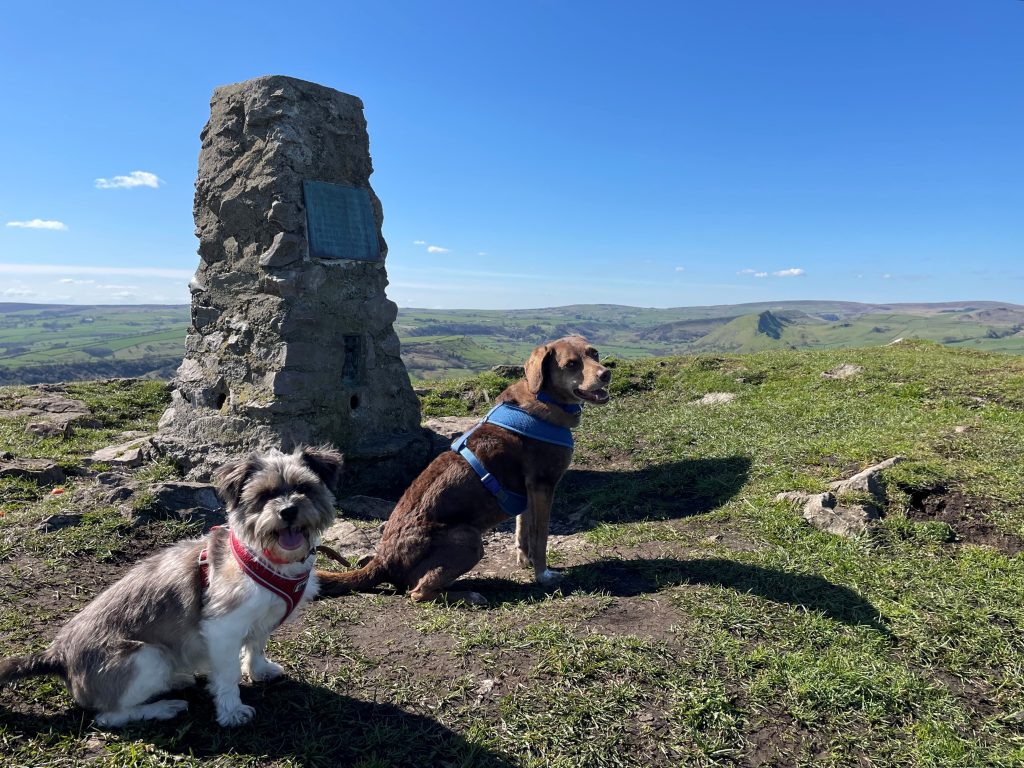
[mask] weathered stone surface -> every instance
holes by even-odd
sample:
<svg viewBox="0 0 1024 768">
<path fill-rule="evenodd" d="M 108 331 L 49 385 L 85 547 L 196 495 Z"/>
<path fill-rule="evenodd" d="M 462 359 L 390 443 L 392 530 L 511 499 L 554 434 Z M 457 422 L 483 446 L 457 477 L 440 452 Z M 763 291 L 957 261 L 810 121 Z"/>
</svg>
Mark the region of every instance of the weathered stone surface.
<svg viewBox="0 0 1024 768">
<path fill-rule="evenodd" d="M 835 496 L 830 492 L 811 496 L 803 507 L 802 516 L 808 523 L 822 531 L 850 538 L 866 535 L 870 531 L 872 523 L 880 518 L 880 513 L 874 506 L 863 504 L 839 506 Z"/>
<path fill-rule="evenodd" d="M 865 370 L 862 366 L 850 364 L 842 364 L 822 373 L 821 376 L 827 379 L 848 379 L 861 373 Z"/>
<path fill-rule="evenodd" d="M 137 438 L 121 444 L 100 449 L 93 453 L 86 461 L 90 463 L 102 463 L 117 467 L 138 467 L 152 454 L 152 446 L 151 437 L 145 437 Z"/>
<path fill-rule="evenodd" d="M 884 500 L 886 496 L 884 486 L 881 480 L 881 472 L 902 460 L 902 457 L 897 456 L 873 465 L 845 480 L 836 481 L 829 484 L 829 488 L 837 494 L 860 492 L 869 493 L 879 500 Z"/>
<path fill-rule="evenodd" d="M 153 508 L 170 516 L 178 515 L 182 510 L 203 509 L 212 511 L 222 508 L 222 504 L 213 485 L 205 483 L 187 482 L 165 482 L 154 485 L 149 490 L 153 497 Z"/>
<path fill-rule="evenodd" d="M 831 492 L 817 494 L 793 491 L 778 494 L 774 500 L 792 502 L 802 504 L 801 515 L 808 523 L 822 531 L 850 538 L 866 535 L 870 533 L 873 525 L 881 516 L 880 510 L 869 504 L 857 504 L 839 505 L 837 497 Z"/>
<path fill-rule="evenodd" d="M 28 422 L 25 428 L 25 432 L 42 438 L 57 438 L 66 439 L 72 435 L 73 431 L 70 422 L 60 422 L 47 420 Z"/>
<path fill-rule="evenodd" d="M 395 507 L 396 502 L 369 496 L 355 495 L 338 501 L 338 506 L 346 517 L 353 517 L 374 520 L 387 520 Z"/>
<path fill-rule="evenodd" d="M 423 423 L 424 428 L 438 435 L 447 442 L 450 442 L 474 426 L 481 419 L 473 417 L 445 416 L 447 417 L 435 417 L 427 420 Z"/>
<path fill-rule="evenodd" d="M 39 523 L 36 529 L 39 532 L 47 533 L 80 524 L 82 518 L 82 514 L 72 513 L 65 514 L 55 514 L 49 516 Z"/>
<path fill-rule="evenodd" d="M 724 404 L 731 402 L 736 398 L 736 393 L 715 392 L 706 394 L 693 402 L 694 405 L 707 406 L 712 406 Z"/>
<path fill-rule="evenodd" d="M 521 365 L 509 365 L 496 365 L 491 368 L 492 372 L 502 377 L 518 379 L 525 377 L 525 368 Z"/>
<path fill-rule="evenodd" d="M 62 468 L 55 462 L 45 459 L 34 459 L 24 458 L 7 460 L 0 462 L 0 477 L 11 477 L 29 479 L 40 485 L 52 485 L 64 482 L 66 476 Z"/>
<path fill-rule="evenodd" d="M 345 520 L 338 520 L 322 536 L 323 543 L 332 548 L 345 558 L 352 564 L 356 564 L 369 558 L 374 552 L 380 537 L 380 532 L 372 529 L 365 531 L 355 526 L 352 522 Z"/>
<path fill-rule="evenodd" d="M 156 445 L 186 470 L 190 479 L 205 480 L 224 461 L 241 453 L 278 447 L 288 451 L 297 444 L 331 444 L 346 453 L 346 478 L 367 487 L 404 487 L 426 462 L 430 441 L 420 427 L 419 405 L 399 355 L 399 343 L 392 326 L 398 308 L 386 296 L 386 245 L 380 235 L 383 210 L 369 183 L 372 167 L 362 103 L 357 97 L 293 78 L 270 76 L 215 89 L 209 122 L 203 130 L 194 211 L 200 258 L 192 298 L 192 326 L 186 340 L 186 356 L 173 382 L 172 402 L 160 421 Z M 377 261 L 310 258 L 306 238 L 303 181 L 329 182 L 367 190 L 382 257 Z"/>
</svg>

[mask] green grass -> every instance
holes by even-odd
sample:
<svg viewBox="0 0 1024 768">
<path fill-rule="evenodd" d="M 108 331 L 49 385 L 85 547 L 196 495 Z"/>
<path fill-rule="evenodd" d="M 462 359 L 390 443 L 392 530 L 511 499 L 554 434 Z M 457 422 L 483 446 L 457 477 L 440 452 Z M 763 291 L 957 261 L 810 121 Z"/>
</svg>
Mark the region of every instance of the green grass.
<svg viewBox="0 0 1024 768">
<path fill-rule="evenodd" d="M 0 695 L 0 743 L 6 764 L 293 766 L 303 765 L 620 766 L 1018 766 L 1024 764 L 1024 554 L 971 539 L 972 530 L 1024 539 L 1024 360 L 915 341 L 890 347 L 615 360 L 612 402 L 585 410 L 573 463 L 556 496 L 554 556 L 566 578 L 552 590 L 534 586 L 514 567 L 475 579 L 471 585 L 492 600 L 486 608 L 411 604 L 399 594 L 355 595 L 314 605 L 300 621 L 275 633 L 269 653 L 289 670 L 286 682 L 243 688 L 242 699 L 258 707 L 254 725 L 228 732 L 210 725 L 211 704 L 202 689 L 189 690 L 190 713 L 171 723 L 140 725 L 119 734 L 98 731 L 52 679 L 27 681 Z M 89 507 L 81 525 L 46 535 L 33 529 L 46 514 L 79 510 L 93 481 L 83 476 L 58 498 L 24 481 L 0 481 L 0 640 L 13 653 L 39 647 L 69 612 L 156 543 L 195 532 L 168 522 L 133 528 L 114 506 Z M 848 541 L 815 530 L 775 494 L 794 489 L 822 492 L 830 481 L 897 454 L 905 459 L 887 471 L 885 516 L 872 535 Z M 490 375 L 436 384 L 424 399 L 425 414 L 481 414 L 507 381 Z M 104 430 L 153 421 L 164 396 L 157 391 L 95 384 L 77 392 L 110 410 Z M 915 498 L 940 487 L 969 501 L 975 529 L 915 516 Z M 861 364 L 864 373 L 847 380 L 825 380 L 820 373 L 841 363 Z M 85 585 L 69 604 L 41 601 L 73 579 Z M 737 399 L 717 407 L 693 404 L 708 392 L 733 392 Z M 172 468 L 157 463 L 137 471 L 139 480 L 163 480 Z M 17 452 L 47 449 L 10 431 Z M 497 559 L 509 536 L 488 550 Z"/>
</svg>

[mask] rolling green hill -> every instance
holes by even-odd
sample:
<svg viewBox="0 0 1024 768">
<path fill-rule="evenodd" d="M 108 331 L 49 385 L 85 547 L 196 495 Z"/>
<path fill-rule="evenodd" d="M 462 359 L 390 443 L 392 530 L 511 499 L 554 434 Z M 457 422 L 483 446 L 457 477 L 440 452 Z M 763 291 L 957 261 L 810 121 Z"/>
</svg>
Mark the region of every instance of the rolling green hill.
<svg viewBox="0 0 1024 768">
<path fill-rule="evenodd" d="M 1024 354 L 1024 306 L 993 302 L 880 305 L 823 301 L 794 301 L 659 309 L 609 305 L 581 305 L 525 310 L 454 310 L 400 309 L 395 325 L 407 369 L 414 380 L 467 376 L 501 363 L 522 363 L 536 344 L 568 334 L 584 334 L 606 354 L 624 358 L 707 352 L 746 353 L 777 349 L 805 349 L 882 346 L 898 339 L 926 339 L 969 349 Z M 186 306 L 80 306 L 0 304 L 0 384 L 128 376 L 170 377 L 182 357 L 190 313 Z"/>
</svg>

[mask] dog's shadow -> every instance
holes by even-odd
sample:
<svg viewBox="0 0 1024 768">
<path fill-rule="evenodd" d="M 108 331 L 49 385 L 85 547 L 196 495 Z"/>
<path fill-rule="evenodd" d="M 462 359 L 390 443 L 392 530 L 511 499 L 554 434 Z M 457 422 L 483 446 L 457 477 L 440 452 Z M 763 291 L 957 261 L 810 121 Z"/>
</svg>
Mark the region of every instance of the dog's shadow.
<svg viewBox="0 0 1024 768">
<path fill-rule="evenodd" d="M 724 457 L 682 460 L 629 471 L 606 471 L 571 469 L 566 473 L 559 486 L 552 515 L 552 530 L 556 533 L 573 533 L 593 527 L 598 522 L 616 523 L 643 520 L 659 520 L 676 519 L 707 513 L 729 501 L 742 489 L 747 480 L 751 464 L 750 457 L 735 455 Z"/>
<path fill-rule="evenodd" d="M 169 695 L 189 701 L 189 711 L 170 721 L 135 723 L 110 738 L 144 742 L 173 755 L 212 760 L 226 754 L 251 756 L 255 763 L 264 764 L 282 760 L 302 766 L 339 766 L 360 765 L 399 766 L 464 765 L 511 768 L 517 763 L 487 747 L 473 743 L 429 717 L 401 710 L 398 706 L 357 700 L 311 683 L 286 677 L 270 683 L 242 687 L 242 701 L 256 708 L 254 721 L 231 729 L 216 725 L 213 703 L 205 688 L 199 685 Z M 75 706 L 60 715 L 19 714 L 0 706 L 0 722 L 9 726 L 11 732 L 43 735 L 76 734 L 88 728 L 91 716 Z"/>
<path fill-rule="evenodd" d="M 683 585 L 717 586 L 752 595 L 774 603 L 796 606 L 821 613 L 831 619 L 852 626 L 865 626 L 892 639 L 892 634 L 880 612 L 872 603 L 850 588 L 835 584 L 818 575 L 793 573 L 721 558 L 686 560 L 667 558 L 629 560 L 609 559 L 566 568 L 558 588 L 567 593 L 575 590 L 594 591 L 618 597 L 636 597 Z M 485 594 L 491 606 L 540 599 L 549 591 L 537 585 L 521 585 L 498 579 L 465 579 L 462 583 Z"/>
</svg>

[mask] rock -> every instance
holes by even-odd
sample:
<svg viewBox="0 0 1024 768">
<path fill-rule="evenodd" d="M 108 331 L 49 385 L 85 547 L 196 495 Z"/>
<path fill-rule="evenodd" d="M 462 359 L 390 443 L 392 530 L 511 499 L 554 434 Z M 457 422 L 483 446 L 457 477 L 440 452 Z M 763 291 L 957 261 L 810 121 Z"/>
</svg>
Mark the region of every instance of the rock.
<svg viewBox="0 0 1024 768">
<path fill-rule="evenodd" d="M 63 469 L 54 461 L 43 459 L 31 459 L 26 458 L 6 460 L 0 463 L 0 477 L 11 477 L 29 479 L 40 485 L 53 485 L 64 482 L 66 475 Z"/>
<path fill-rule="evenodd" d="M 286 266 L 302 259 L 305 255 L 305 238 L 284 232 L 280 232 L 275 235 L 269 250 L 261 256 L 259 262 L 261 266 L 272 268 Z"/>
<path fill-rule="evenodd" d="M 845 379 L 850 378 L 863 372 L 864 368 L 862 366 L 850 364 L 842 364 L 822 373 L 821 377 L 828 379 Z"/>
<path fill-rule="evenodd" d="M 886 497 L 885 490 L 880 477 L 881 472 L 902 460 L 902 457 L 897 456 L 873 465 L 845 480 L 836 481 L 829 484 L 829 488 L 837 494 L 860 492 L 869 493 L 879 500 L 884 501 Z"/>
<path fill-rule="evenodd" d="M 205 483 L 181 481 L 183 482 L 165 482 L 154 485 L 148 491 L 153 496 L 152 509 L 162 516 L 172 517 L 179 516 L 182 510 L 197 510 L 216 511 L 223 507 L 213 485 Z"/>
<path fill-rule="evenodd" d="M 69 421 L 60 422 L 47 420 L 37 421 L 26 423 L 25 432 L 41 438 L 57 438 L 66 439 L 72 435 L 73 430 Z"/>
<path fill-rule="evenodd" d="M 80 524 L 82 518 L 82 514 L 70 513 L 58 514 L 51 515 L 44 519 L 35 529 L 39 532 L 47 533 Z"/>
<path fill-rule="evenodd" d="M 953 430 L 955 434 L 963 434 L 969 431 L 970 427 L 965 425 L 956 425 Z"/>
<path fill-rule="evenodd" d="M 480 419 L 476 417 L 467 417 L 449 416 L 447 417 L 434 417 L 424 422 L 423 427 L 439 436 L 449 443 L 459 436 L 473 427 Z"/>
<path fill-rule="evenodd" d="M 135 439 L 125 443 L 101 449 L 93 453 L 86 461 L 90 463 L 102 463 L 117 467 L 138 467 L 152 454 L 152 445 L 150 436 Z"/>
<path fill-rule="evenodd" d="M 808 523 L 822 531 L 849 538 L 853 538 L 868 534 L 874 522 L 880 518 L 880 513 L 874 506 L 863 504 L 844 506 L 838 506 L 836 496 L 830 492 L 811 496 L 803 507 L 802 516 Z"/>
<path fill-rule="evenodd" d="M 786 501 L 798 503 L 805 503 L 811 496 L 816 495 L 807 492 L 797 491 L 790 491 L 777 494 L 775 498 L 776 503 Z"/>
<path fill-rule="evenodd" d="M 341 500 L 338 505 L 344 515 L 348 517 L 353 517 L 370 520 L 387 520 L 391 514 L 397 502 L 361 495 L 356 495 Z"/>
<path fill-rule="evenodd" d="M 734 400 L 738 396 L 734 393 L 720 392 L 707 393 L 702 397 L 692 402 L 693 405 L 706 406 L 714 406 L 728 403 Z"/>
<path fill-rule="evenodd" d="M 355 563 L 373 555 L 380 534 L 376 531 L 372 531 L 370 535 L 356 527 L 352 522 L 345 520 L 338 520 L 324 534 L 322 538 L 324 544 L 334 549 L 351 563 Z"/>
<path fill-rule="evenodd" d="M 495 365 L 490 370 L 499 376 L 511 379 L 522 379 L 525 375 L 525 368 L 521 365 L 509 365 Z"/>
</svg>

